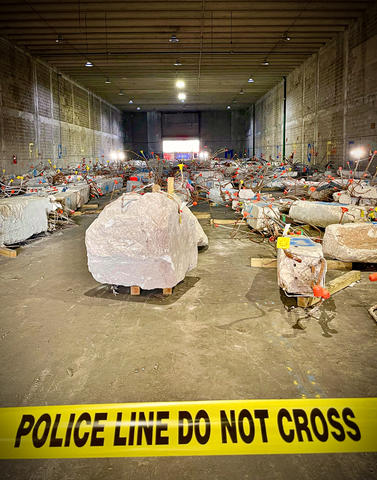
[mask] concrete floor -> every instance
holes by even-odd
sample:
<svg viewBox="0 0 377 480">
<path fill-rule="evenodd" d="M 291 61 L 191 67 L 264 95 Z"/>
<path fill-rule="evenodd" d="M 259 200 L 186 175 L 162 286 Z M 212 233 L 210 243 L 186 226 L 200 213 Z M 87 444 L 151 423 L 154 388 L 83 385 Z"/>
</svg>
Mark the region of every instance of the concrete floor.
<svg viewBox="0 0 377 480">
<path fill-rule="evenodd" d="M 272 255 L 269 249 L 246 240 L 230 240 L 229 230 L 209 227 L 208 220 L 202 221 L 210 240 L 210 248 L 200 253 L 198 265 L 175 290 L 173 296 L 165 298 L 155 293 L 134 297 L 124 294 L 115 297 L 105 288 L 96 283 L 87 270 L 84 232 L 95 216 L 86 214 L 77 220 L 78 225 L 23 247 L 17 259 L 0 258 L 0 406 L 228 399 L 377 396 L 377 329 L 367 310 L 377 296 L 376 286 L 367 281 L 367 273 L 362 273 L 362 282 L 337 294 L 322 307 L 319 319 L 287 311 L 282 302 L 274 269 L 252 269 L 249 265 L 249 257 Z M 10 479 L 203 479 L 377 479 L 377 454 L 329 454 L 325 455 L 303 455 L 60 460 L 0 461 L 1 478 Z M 212 214 L 217 217 L 226 209 L 216 208 Z"/>
</svg>

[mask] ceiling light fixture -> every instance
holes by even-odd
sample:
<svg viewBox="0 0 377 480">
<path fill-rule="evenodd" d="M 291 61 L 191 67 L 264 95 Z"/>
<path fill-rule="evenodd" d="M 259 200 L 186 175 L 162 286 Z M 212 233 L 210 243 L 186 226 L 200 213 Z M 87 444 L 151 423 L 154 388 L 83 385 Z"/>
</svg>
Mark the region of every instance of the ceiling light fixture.
<svg viewBox="0 0 377 480">
<path fill-rule="evenodd" d="M 111 84 L 111 81 L 108 76 L 105 81 L 106 84 Z"/>
<path fill-rule="evenodd" d="M 239 94 L 243 95 L 245 93 L 243 89 L 241 87 Z"/>
<path fill-rule="evenodd" d="M 291 38 L 286 31 L 283 35 L 283 40 L 288 41 L 292 40 L 291 39 Z"/>
<path fill-rule="evenodd" d="M 228 110 L 232 108 L 231 107 L 229 104 L 226 108 L 227 108 Z"/>
<path fill-rule="evenodd" d="M 129 104 L 133 104 L 133 100 L 131 98 L 129 101 Z"/>
<path fill-rule="evenodd" d="M 178 93 L 178 99 L 183 102 L 185 101 L 186 97 L 186 93 L 182 92 Z"/>
<path fill-rule="evenodd" d="M 182 80 L 177 80 L 176 83 L 176 87 L 180 89 L 185 87 L 185 82 Z"/>
<path fill-rule="evenodd" d="M 268 66 L 269 64 L 268 60 L 267 59 L 263 59 L 265 60 L 261 63 L 263 66 Z"/>
<path fill-rule="evenodd" d="M 118 94 L 118 95 L 123 96 L 124 94 L 123 90 L 120 90 Z"/>
<path fill-rule="evenodd" d="M 63 37 L 60 35 L 58 35 L 55 41 L 57 44 L 60 43 L 64 42 L 63 41 Z"/>
<path fill-rule="evenodd" d="M 87 61 L 85 65 L 87 67 L 93 67 L 93 63 L 91 61 Z"/>
<path fill-rule="evenodd" d="M 248 80 L 248 83 L 254 83 L 254 80 L 251 76 Z"/>
<path fill-rule="evenodd" d="M 179 41 L 179 40 L 175 34 L 172 34 L 169 40 L 169 43 L 178 43 Z"/>
<path fill-rule="evenodd" d="M 182 64 L 179 59 L 177 59 L 174 64 L 174 66 L 181 66 Z"/>
<path fill-rule="evenodd" d="M 142 109 L 141 108 L 139 105 L 137 108 L 138 111 Z"/>
</svg>

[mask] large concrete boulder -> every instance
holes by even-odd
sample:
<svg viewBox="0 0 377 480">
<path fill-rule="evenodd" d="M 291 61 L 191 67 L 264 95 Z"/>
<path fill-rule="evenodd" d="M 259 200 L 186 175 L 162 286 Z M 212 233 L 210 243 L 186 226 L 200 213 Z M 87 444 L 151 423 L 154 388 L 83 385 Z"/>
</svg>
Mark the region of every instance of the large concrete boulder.
<svg viewBox="0 0 377 480">
<path fill-rule="evenodd" d="M 373 263 L 377 262 L 377 223 L 366 223 L 362 224 L 329 225 L 326 229 L 323 241 L 323 246 L 324 254 L 329 257 L 346 262 L 362 262 Z"/>
<path fill-rule="evenodd" d="M 171 288 L 184 279 L 186 273 L 196 267 L 198 252 L 197 248 L 199 242 L 203 245 L 208 241 L 199 223 L 189 209 L 174 196 L 169 196 L 162 192 L 141 194 L 132 193 L 125 194 L 105 207 L 101 213 L 86 231 L 86 242 L 89 270 L 98 282 L 126 286 L 138 286 L 144 289 Z"/>
<path fill-rule="evenodd" d="M 361 222 L 365 221 L 366 209 L 362 207 L 351 205 L 342 205 L 338 203 L 334 203 L 314 201 L 295 201 L 290 208 L 289 215 L 293 220 L 314 225 L 321 227 L 325 227 L 332 224 L 345 223 Z M 348 210 L 343 212 L 342 208 L 347 209 Z"/>
<path fill-rule="evenodd" d="M 24 196 L 17 196 L 0 199 L 0 245 L 4 244 L 9 245 L 23 241 L 36 234 L 47 231 L 48 227 L 48 214 L 59 206 L 48 197 L 30 196 L 26 195 Z"/>
</svg>

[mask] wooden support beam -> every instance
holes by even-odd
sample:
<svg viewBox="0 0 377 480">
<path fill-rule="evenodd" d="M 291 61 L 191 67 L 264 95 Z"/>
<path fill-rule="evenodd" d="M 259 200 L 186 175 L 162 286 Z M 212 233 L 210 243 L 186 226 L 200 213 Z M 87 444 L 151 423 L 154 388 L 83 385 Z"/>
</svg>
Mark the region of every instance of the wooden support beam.
<svg viewBox="0 0 377 480">
<path fill-rule="evenodd" d="M 13 258 L 17 257 L 18 253 L 17 249 L 10 249 L 6 247 L 0 247 L 0 255 Z"/>
<path fill-rule="evenodd" d="M 210 213 L 204 212 L 192 212 L 198 220 L 199 219 L 207 219 L 211 218 L 211 217 Z"/>
<path fill-rule="evenodd" d="M 97 209 L 99 208 L 99 204 L 95 203 L 97 204 L 85 204 L 81 206 L 81 209 Z"/>
<path fill-rule="evenodd" d="M 272 258 L 251 258 L 251 267 L 266 268 L 276 268 L 277 264 L 276 259 Z M 350 263 L 334 260 L 326 260 L 328 270 L 352 270 L 352 263 Z"/>
<path fill-rule="evenodd" d="M 170 194 L 174 194 L 174 177 L 168 177 L 167 182 L 167 193 Z"/>
<path fill-rule="evenodd" d="M 350 285 L 355 282 L 360 281 L 361 277 L 360 271 L 352 270 L 329 282 L 327 289 L 330 293 L 332 295 L 342 290 Z M 297 302 L 298 306 L 304 308 L 309 307 L 316 304 L 320 301 L 320 298 L 314 297 L 298 297 Z"/>
<path fill-rule="evenodd" d="M 233 225 L 237 223 L 240 224 L 244 224 L 244 220 L 242 219 L 238 220 L 232 219 L 211 219 L 211 225 L 215 224 L 222 225 Z"/>
</svg>

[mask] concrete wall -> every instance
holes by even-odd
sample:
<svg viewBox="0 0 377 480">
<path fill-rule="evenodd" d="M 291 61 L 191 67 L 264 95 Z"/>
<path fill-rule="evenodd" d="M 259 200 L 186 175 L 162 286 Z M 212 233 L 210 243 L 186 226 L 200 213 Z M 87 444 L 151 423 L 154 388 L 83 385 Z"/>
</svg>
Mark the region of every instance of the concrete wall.
<svg viewBox="0 0 377 480">
<path fill-rule="evenodd" d="M 176 112 L 177 119 L 174 123 L 174 127 L 170 128 L 172 121 L 164 122 L 164 115 L 173 115 L 160 112 L 130 113 L 124 113 L 124 128 L 126 135 L 126 148 L 137 151 L 162 153 L 162 140 L 166 132 L 166 137 L 172 137 L 174 132 L 178 136 L 191 136 L 196 132 L 199 136 L 202 147 L 206 146 L 210 151 L 214 152 L 222 147 L 226 147 L 230 150 L 241 154 L 247 146 L 246 136 L 250 125 L 250 112 L 246 110 L 233 110 L 229 111 L 210 111 L 194 112 Z M 194 118 L 198 125 L 193 124 Z M 165 131 L 162 129 L 165 124 Z"/>
<path fill-rule="evenodd" d="M 377 6 L 367 12 L 363 18 L 353 24 L 349 30 L 341 33 L 287 77 L 286 156 L 295 151 L 295 159 L 324 165 L 330 162 L 336 165 L 344 164 L 349 158 L 349 151 L 357 145 L 372 149 L 377 149 Z M 264 154 L 275 158 L 282 154 L 283 130 L 283 82 L 280 83 L 255 104 L 256 155 Z"/>
<path fill-rule="evenodd" d="M 108 155 L 111 150 L 116 150 L 123 147 L 121 128 L 121 114 L 119 110 L 58 72 L 51 67 L 10 44 L 7 40 L 0 38 L 0 168 L 8 173 L 22 174 L 40 161 L 46 162 L 49 158 L 56 166 L 75 165 L 83 158 L 93 159 Z M 17 156 L 17 164 L 13 163 L 13 155 Z"/>
</svg>

